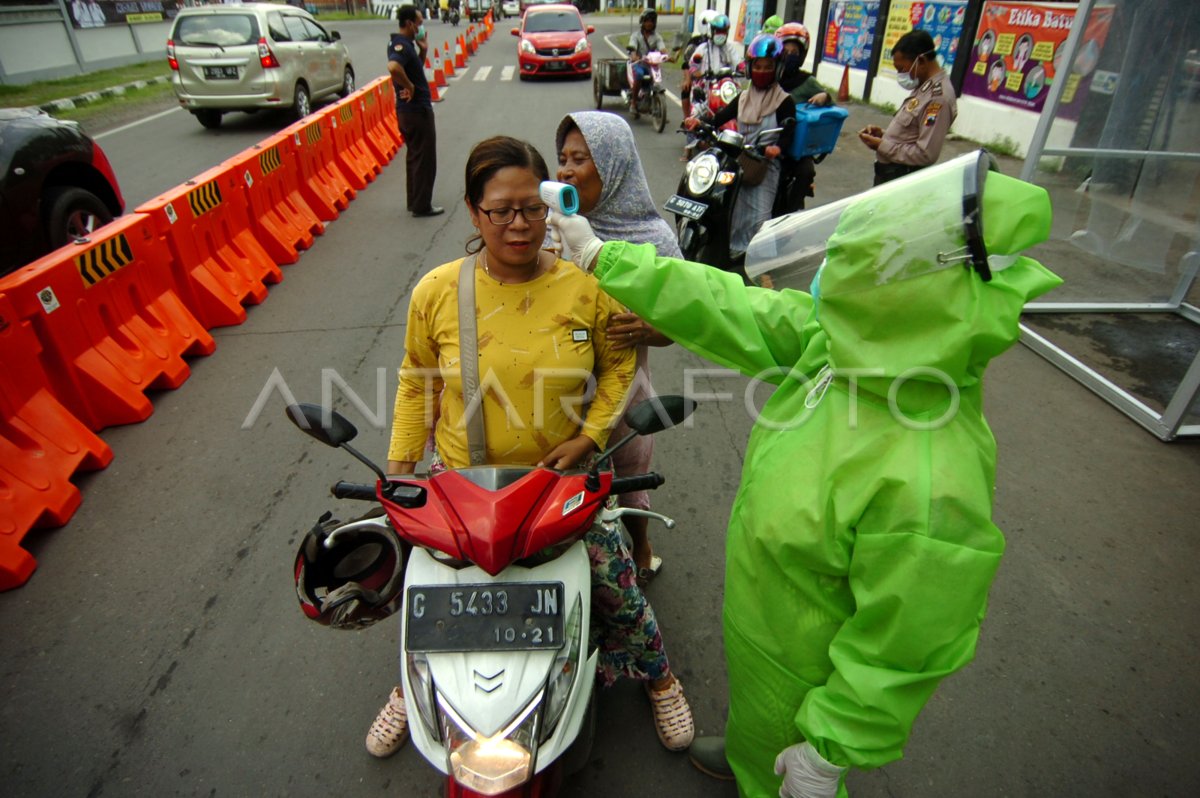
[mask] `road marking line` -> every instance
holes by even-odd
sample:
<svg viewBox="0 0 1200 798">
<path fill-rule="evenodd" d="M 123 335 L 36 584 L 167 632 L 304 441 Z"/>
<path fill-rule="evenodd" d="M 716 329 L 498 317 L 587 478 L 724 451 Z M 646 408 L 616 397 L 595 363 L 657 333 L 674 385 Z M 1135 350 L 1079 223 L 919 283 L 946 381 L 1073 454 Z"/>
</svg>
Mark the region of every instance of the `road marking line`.
<svg viewBox="0 0 1200 798">
<path fill-rule="evenodd" d="M 492 66 L 481 66 L 473 78 L 474 81 L 483 81 L 487 79 L 492 69 Z"/>
<path fill-rule="evenodd" d="M 145 123 L 158 119 L 174 112 L 182 110 L 180 107 L 175 107 L 131 123 L 92 136 L 93 139 L 99 139 L 119 133 Z"/>
<path fill-rule="evenodd" d="M 619 34 L 609 34 L 604 37 L 604 41 L 615 51 L 621 56 L 628 57 L 628 53 L 613 43 L 609 37 L 615 35 L 621 35 Z M 681 99 L 669 90 L 664 90 L 666 95 L 678 106 L 682 107 Z"/>
<path fill-rule="evenodd" d="M 447 79 L 451 81 L 456 82 L 462 79 L 465 75 L 469 68 L 470 67 L 465 66 L 463 67 L 459 67 L 455 69 L 455 75 Z"/>
<path fill-rule="evenodd" d="M 510 81 L 514 78 L 515 67 L 512 65 L 502 66 L 500 74 L 500 80 L 505 81 Z"/>
</svg>

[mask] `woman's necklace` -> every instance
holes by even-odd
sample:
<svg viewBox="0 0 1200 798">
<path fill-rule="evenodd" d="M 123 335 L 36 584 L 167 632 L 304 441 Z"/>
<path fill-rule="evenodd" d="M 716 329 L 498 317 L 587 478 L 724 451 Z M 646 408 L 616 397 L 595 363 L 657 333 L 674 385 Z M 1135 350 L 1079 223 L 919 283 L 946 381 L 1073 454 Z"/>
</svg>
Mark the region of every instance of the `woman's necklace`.
<svg viewBox="0 0 1200 798">
<path fill-rule="evenodd" d="M 492 279 L 503 285 L 510 284 L 502 278 L 493 275 L 488 265 L 487 256 L 487 250 L 485 246 L 480 252 L 480 262 L 486 275 Z M 536 279 L 540 270 L 541 254 L 539 250 L 534 266 L 534 274 L 530 279 Z M 529 280 L 521 280 L 520 282 L 526 282 Z"/>
</svg>

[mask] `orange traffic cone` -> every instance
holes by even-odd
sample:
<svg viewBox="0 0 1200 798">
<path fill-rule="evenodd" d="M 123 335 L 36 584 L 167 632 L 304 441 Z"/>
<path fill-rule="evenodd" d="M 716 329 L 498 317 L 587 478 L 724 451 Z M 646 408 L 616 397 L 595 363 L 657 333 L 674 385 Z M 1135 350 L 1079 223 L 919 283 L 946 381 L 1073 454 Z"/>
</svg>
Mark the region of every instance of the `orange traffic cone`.
<svg viewBox="0 0 1200 798">
<path fill-rule="evenodd" d="M 436 79 L 436 75 L 427 57 L 424 68 L 426 80 L 431 94 L 431 100 L 434 102 L 440 102 L 441 98 L 438 85 Z"/>
<path fill-rule="evenodd" d="M 435 84 L 440 88 L 448 86 L 443 68 L 438 66 L 440 60 L 437 49 L 435 49 L 433 60 L 434 68 L 433 66 L 434 80 Z"/>
<path fill-rule="evenodd" d="M 455 44 L 454 63 L 455 68 L 464 68 L 466 65 L 466 59 L 464 49 L 462 45 L 461 36 Z"/>
<path fill-rule="evenodd" d="M 850 99 L 849 76 L 849 66 L 847 65 L 844 70 L 837 96 L 838 102 L 845 103 Z"/>
<path fill-rule="evenodd" d="M 448 78 L 455 75 L 454 66 L 451 59 L 451 52 L 448 43 L 445 43 L 443 52 L 445 53 L 444 70 L 445 77 Z"/>
</svg>

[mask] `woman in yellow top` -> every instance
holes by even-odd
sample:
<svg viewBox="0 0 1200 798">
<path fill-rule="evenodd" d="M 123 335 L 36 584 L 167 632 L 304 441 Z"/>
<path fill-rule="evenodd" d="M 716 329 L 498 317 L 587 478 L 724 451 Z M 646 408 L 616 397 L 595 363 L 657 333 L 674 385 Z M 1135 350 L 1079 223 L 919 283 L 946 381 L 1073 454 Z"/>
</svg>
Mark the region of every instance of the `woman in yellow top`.
<svg viewBox="0 0 1200 798">
<path fill-rule="evenodd" d="M 540 247 L 546 236 L 547 207 L 539 197 L 539 183 L 550 178 L 543 157 L 527 142 L 499 135 L 474 146 L 466 165 L 466 205 L 478 234 L 468 242 L 468 252 L 477 252 L 474 272 L 480 389 L 484 417 L 486 462 L 496 464 L 533 464 L 559 469 L 575 467 L 603 447 L 621 412 L 636 369 L 634 351 L 613 346 L 605 334 L 610 318 L 624 309 L 600 290 L 595 279 Z M 432 269 L 415 287 L 409 309 L 405 356 L 397 393 L 388 462 L 389 474 L 413 474 L 432 429 L 435 447 L 432 470 L 470 465 L 459 363 L 458 280 L 462 259 Z M 594 643 L 599 649 L 599 677 L 610 686 L 620 674 L 646 681 L 659 738 L 669 750 L 685 750 L 693 738 L 693 719 L 680 684 L 671 673 L 654 614 L 637 584 L 635 564 L 620 537 L 596 526 L 584 537 L 592 567 Z M 365 739 L 368 751 L 377 757 L 393 754 L 408 737 L 404 697 L 396 687 Z"/>
</svg>

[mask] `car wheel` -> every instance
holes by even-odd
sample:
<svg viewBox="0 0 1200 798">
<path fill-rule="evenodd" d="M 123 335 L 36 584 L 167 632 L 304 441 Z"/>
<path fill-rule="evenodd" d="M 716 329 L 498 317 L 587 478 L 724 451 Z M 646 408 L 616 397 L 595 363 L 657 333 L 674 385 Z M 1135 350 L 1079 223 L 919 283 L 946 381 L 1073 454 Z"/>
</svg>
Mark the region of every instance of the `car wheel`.
<svg viewBox="0 0 1200 798">
<path fill-rule="evenodd" d="M 222 112 L 217 110 L 207 109 L 195 111 L 195 116 L 202 126 L 207 129 L 216 129 L 220 127 L 222 119 Z"/>
<path fill-rule="evenodd" d="M 345 68 L 342 88 L 338 96 L 346 97 L 355 91 L 355 76 L 352 68 L 348 66 Z"/>
<path fill-rule="evenodd" d="M 80 238 L 88 237 L 97 229 L 113 220 L 113 214 L 99 198 L 90 192 L 78 187 L 58 187 L 48 191 L 43 201 L 46 237 L 52 248 L 56 249 Z"/>
<path fill-rule="evenodd" d="M 297 83 L 295 89 L 293 105 L 292 107 L 294 116 L 298 119 L 302 119 L 311 113 L 311 101 L 308 89 L 304 83 Z"/>
</svg>

